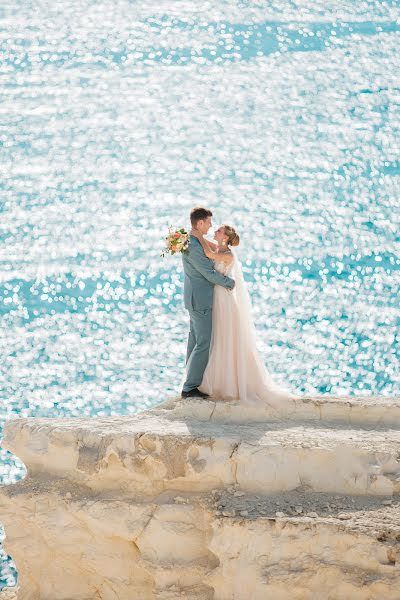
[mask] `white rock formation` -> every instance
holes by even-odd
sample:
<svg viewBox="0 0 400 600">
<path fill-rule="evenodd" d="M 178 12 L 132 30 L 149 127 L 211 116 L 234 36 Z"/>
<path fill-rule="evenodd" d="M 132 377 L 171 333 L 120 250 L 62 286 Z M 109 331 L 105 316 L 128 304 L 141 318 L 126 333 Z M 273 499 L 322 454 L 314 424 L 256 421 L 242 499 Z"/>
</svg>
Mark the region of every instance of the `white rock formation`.
<svg viewBox="0 0 400 600">
<path fill-rule="evenodd" d="M 5 589 L 0 592 L 0 600 L 17 600 L 17 595 L 18 593 L 16 589 L 14 588 L 10 589 Z"/>
<path fill-rule="evenodd" d="M 270 410 L 251 410 L 233 405 L 196 400 L 173 400 L 134 417 L 59 419 L 20 419 L 8 422 L 3 445 L 23 460 L 29 471 L 26 479 L 14 485 L 0 488 L 0 520 L 5 526 L 7 550 L 20 570 L 18 600 L 270 600 L 400 600 L 400 471 L 400 406 L 398 398 L 349 398 L 341 399 L 304 398 L 294 402 L 280 419 Z"/>
</svg>

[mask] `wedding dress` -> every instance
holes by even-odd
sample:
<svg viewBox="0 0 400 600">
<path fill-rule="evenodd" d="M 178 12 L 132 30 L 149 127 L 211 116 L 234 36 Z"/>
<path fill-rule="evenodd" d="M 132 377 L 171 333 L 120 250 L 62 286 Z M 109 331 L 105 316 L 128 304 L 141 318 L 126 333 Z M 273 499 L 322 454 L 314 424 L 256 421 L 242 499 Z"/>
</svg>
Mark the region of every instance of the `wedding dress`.
<svg viewBox="0 0 400 600">
<path fill-rule="evenodd" d="M 199 389 L 216 399 L 238 402 L 242 404 L 257 406 L 268 404 L 276 408 L 282 408 L 285 401 L 295 396 L 288 390 L 278 386 L 266 369 L 258 353 L 256 346 L 256 332 L 252 317 L 251 302 L 240 263 L 234 253 L 234 260 L 228 265 L 221 261 L 214 261 L 214 268 L 222 274 L 227 275 L 235 280 L 235 288 L 230 291 L 217 284 L 214 288 L 213 310 L 212 317 L 212 333 L 209 360 Z"/>
</svg>

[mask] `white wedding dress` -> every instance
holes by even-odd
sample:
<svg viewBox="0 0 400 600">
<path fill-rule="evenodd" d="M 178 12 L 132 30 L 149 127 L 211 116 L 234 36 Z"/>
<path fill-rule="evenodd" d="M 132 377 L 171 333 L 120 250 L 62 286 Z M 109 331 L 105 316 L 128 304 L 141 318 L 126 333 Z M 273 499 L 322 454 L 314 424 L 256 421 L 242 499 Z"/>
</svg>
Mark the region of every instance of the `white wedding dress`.
<svg viewBox="0 0 400 600">
<path fill-rule="evenodd" d="M 290 391 L 277 385 L 266 369 L 258 353 L 256 346 L 256 332 L 253 322 L 251 308 L 251 302 L 240 264 L 235 254 L 231 264 L 227 265 L 221 261 L 214 261 L 214 268 L 222 274 L 227 275 L 235 280 L 235 287 L 232 292 L 219 285 L 215 285 L 214 290 L 212 321 L 212 335 L 210 349 L 209 360 L 199 389 L 216 399 L 238 402 L 245 405 L 256 406 L 268 404 L 278 409 L 284 407 L 284 402 L 295 396 Z"/>
</svg>

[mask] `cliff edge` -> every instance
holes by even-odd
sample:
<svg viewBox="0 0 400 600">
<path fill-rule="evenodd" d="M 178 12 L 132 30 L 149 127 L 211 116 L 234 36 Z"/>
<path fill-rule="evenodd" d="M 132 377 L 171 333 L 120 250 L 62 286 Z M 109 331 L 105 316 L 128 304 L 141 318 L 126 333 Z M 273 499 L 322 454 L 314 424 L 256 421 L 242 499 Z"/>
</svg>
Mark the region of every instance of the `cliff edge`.
<svg viewBox="0 0 400 600">
<path fill-rule="evenodd" d="M 279 416 L 271 408 L 253 409 L 209 401 L 172 399 L 155 408 L 132 417 L 56 419 L 18 419 L 7 423 L 3 445 L 24 461 L 29 473 L 23 481 L 0 488 L 0 519 L 6 531 L 6 549 L 15 561 L 19 572 L 18 600 L 269 600 L 400 600 L 400 398 L 322 398 L 294 399 Z"/>
</svg>

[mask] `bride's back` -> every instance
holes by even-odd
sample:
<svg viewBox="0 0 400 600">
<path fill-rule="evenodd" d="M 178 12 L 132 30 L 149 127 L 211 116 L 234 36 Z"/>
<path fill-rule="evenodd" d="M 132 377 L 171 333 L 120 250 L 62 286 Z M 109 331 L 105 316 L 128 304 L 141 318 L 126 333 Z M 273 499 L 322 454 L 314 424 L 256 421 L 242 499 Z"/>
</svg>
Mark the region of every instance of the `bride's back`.
<svg viewBox="0 0 400 600">
<path fill-rule="evenodd" d="M 214 262 L 214 266 L 215 270 L 222 274 L 226 276 L 230 276 L 231 272 L 232 273 L 235 260 L 235 256 L 233 254 L 233 260 L 228 264 L 223 261 L 219 261 L 215 260 Z"/>
</svg>

